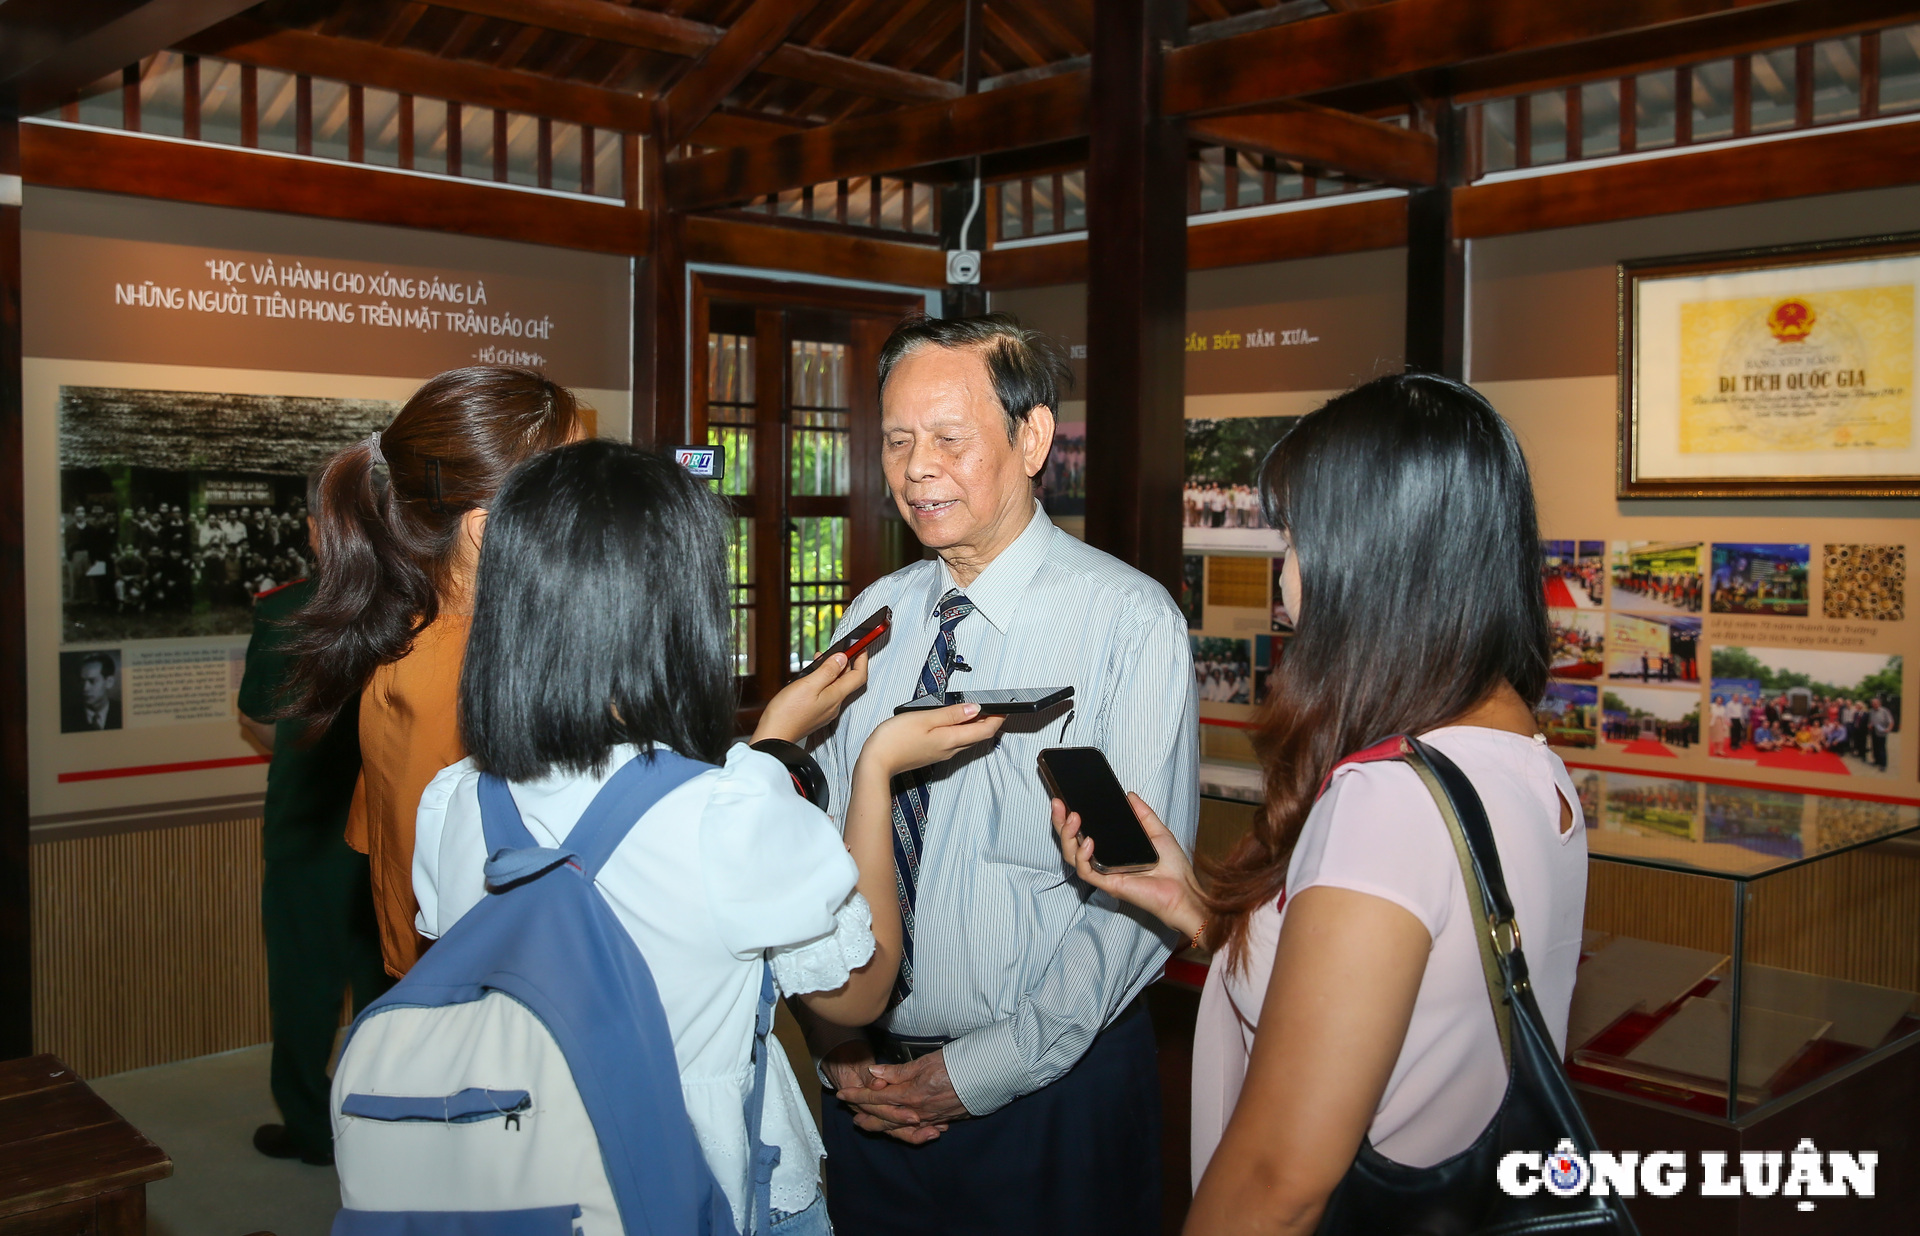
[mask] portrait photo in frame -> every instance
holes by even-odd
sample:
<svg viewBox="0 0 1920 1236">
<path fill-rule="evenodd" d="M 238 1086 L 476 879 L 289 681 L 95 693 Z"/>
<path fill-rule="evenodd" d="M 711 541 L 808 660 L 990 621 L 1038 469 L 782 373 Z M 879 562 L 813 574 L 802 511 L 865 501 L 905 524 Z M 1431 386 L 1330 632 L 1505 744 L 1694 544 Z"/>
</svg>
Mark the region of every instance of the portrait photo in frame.
<svg viewBox="0 0 1920 1236">
<path fill-rule="evenodd" d="M 1620 262 L 1618 269 L 1619 444 L 1618 497 L 1920 497 L 1920 410 L 1914 395 L 1920 345 L 1920 238 L 1918 233 Z"/>
</svg>

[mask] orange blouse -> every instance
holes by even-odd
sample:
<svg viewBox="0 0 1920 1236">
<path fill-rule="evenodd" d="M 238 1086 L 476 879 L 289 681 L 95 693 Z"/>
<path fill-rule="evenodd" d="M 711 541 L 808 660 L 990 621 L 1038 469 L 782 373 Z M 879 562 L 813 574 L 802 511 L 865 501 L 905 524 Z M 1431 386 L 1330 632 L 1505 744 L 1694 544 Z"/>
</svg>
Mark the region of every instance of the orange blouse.
<svg viewBox="0 0 1920 1236">
<path fill-rule="evenodd" d="M 418 635 L 406 656 L 377 668 L 363 693 L 358 716 L 362 766 L 347 825 L 347 844 L 369 856 L 372 890 L 385 967 L 396 977 L 406 974 L 429 943 L 415 932 L 416 903 L 411 880 L 416 815 L 423 790 L 440 770 L 466 757 L 458 726 L 458 685 L 470 623 L 468 615 L 444 614 Z"/>
</svg>

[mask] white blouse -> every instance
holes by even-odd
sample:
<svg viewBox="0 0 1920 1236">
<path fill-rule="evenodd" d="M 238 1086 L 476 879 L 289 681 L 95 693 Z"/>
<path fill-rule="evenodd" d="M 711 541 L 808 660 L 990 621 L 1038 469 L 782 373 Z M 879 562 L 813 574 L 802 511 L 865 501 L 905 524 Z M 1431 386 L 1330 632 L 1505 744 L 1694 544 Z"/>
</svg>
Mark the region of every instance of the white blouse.
<svg viewBox="0 0 1920 1236">
<path fill-rule="evenodd" d="M 858 871 L 830 818 L 797 795 L 787 769 L 771 757 L 736 744 L 721 768 L 702 773 L 672 791 L 642 817 L 603 869 L 596 883 L 641 950 L 654 977 L 674 1041 L 687 1109 L 708 1161 L 731 1204 L 736 1225 L 744 1231 L 752 1181 L 742 1105 L 752 1085 L 751 1047 L 763 956 L 770 956 L 777 985 L 787 995 L 838 988 L 874 951 L 870 909 L 855 887 Z M 440 771 L 422 795 L 417 822 L 413 875 L 420 933 L 436 939 L 484 896 L 485 845 L 477 798 L 478 772 L 467 759 Z M 771 1184 L 774 1209 L 800 1212 L 815 1200 L 819 1160 L 826 1154 L 783 1050 L 773 1051 L 768 1070 L 762 1140 L 783 1152 Z M 564 774 L 509 787 L 530 834 L 542 845 L 560 844 L 600 788 L 638 749 L 617 747 L 604 777 Z"/>
</svg>

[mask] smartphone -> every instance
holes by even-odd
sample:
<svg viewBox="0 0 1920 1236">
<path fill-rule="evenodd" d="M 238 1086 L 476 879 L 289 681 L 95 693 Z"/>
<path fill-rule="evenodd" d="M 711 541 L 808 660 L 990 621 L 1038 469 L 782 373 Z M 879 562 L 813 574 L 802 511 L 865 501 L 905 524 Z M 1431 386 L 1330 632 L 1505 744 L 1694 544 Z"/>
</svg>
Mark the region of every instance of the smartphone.
<svg viewBox="0 0 1920 1236">
<path fill-rule="evenodd" d="M 1053 796 L 1061 800 L 1070 812 L 1080 815 L 1082 834 L 1094 841 L 1093 867 L 1104 874 L 1146 871 L 1157 865 L 1158 855 L 1104 754 L 1094 747 L 1062 747 L 1043 750 L 1038 757 L 1039 768 Z"/>
<path fill-rule="evenodd" d="M 837 653 L 844 653 L 850 662 L 876 640 L 890 629 L 891 617 L 891 607 L 884 606 L 857 627 L 833 643 L 801 671 L 796 677 L 804 677 L 818 670 L 829 658 Z"/>
<path fill-rule="evenodd" d="M 977 703 L 983 716 L 1041 712 L 1073 697 L 1073 687 L 1050 688 L 951 690 L 943 696 L 929 694 L 900 705 L 894 710 L 895 714 L 916 711 L 926 711 L 963 703 Z"/>
</svg>

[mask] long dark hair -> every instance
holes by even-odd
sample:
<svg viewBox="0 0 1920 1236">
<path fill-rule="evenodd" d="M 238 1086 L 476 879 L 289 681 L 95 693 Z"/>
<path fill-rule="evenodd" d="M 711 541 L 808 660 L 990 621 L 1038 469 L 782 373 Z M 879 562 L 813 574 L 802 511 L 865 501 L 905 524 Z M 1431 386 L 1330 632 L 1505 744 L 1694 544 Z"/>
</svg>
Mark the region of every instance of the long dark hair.
<svg viewBox="0 0 1920 1236">
<path fill-rule="evenodd" d="M 735 692 L 727 565 L 729 519 L 720 499 L 668 458 L 609 441 L 590 441 L 551 450 L 516 468 L 491 505 L 480 561 L 474 613 L 459 687 L 462 741 L 478 767 L 512 781 L 530 781 L 557 771 L 600 774 L 617 744 L 659 743 L 688 758 L 718 763 L 733 731 Z"/>
<path fill-rule="evenodd" d="M 316 556 L 325 564 L 312 599 L 292 617 L 290 703 L 281 716 L 325 724 L 360 693 L 377 667 L 406 655 L 415 636 L 436 620 L 448 585 L 464 513 L 488 506 L 511 468 L 527 457 L 577 436 L 582 420 L 573 394 L 534 370 L 503 366 L 478 366 L 442 372 L 419 388 L 385 430 L 337 453 L 325 468 L 314 508 Z"/>
<path fill-rule="evenodd" d="M 1411 373 L 1377 379 L 1335 398 L 1299 422 L 1267 456 L 1260 479 L 1266 518 L 1291 535 L 1302 587 L 1295 635 L 1280 658 L 1273 694 L 1254 731 L 1267 789 L 1252 830 L 1210 874 L 1208 943 L 1242 963 L 1249 914 L 1281 893 L 1293 847 L 1325 777 L 1340 759 L 1395 734 L 1427 731 L 1462 715 L 1506 682 L 1530 705 L 1545 693 L 1551 645 L 1540 575 L 1536 508 L 1526 461 L 1512 431 L 1480 394 L 1456 380 Z"/>
</svg>

